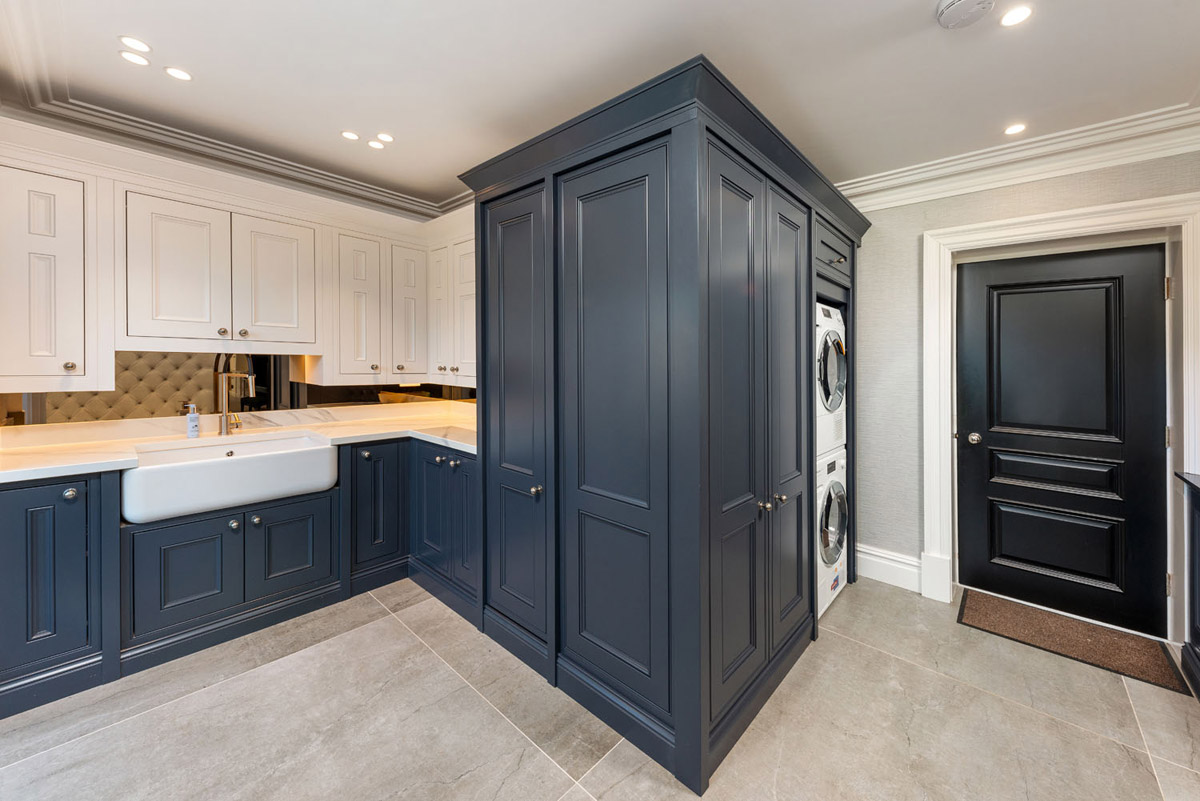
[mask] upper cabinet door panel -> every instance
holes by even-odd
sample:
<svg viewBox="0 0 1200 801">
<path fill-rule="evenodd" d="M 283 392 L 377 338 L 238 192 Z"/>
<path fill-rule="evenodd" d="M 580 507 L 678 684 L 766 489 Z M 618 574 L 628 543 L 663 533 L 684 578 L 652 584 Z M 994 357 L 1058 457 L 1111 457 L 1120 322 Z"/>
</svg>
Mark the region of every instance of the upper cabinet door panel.
<svg viewBox="0 0 1200 801">
<path fill-rule="evenodd" d="M 426 252 L 393 244 L 391 251 L 392 299 L 391 325 L 392 329 L 392 363 L 390 369 L 394 377 L 402 380 L 406 374 L 424 374 L 427 370 L 428 360 L 427 285 Z"/>
<path fill-rule="evenodd" d="M 449 268 L 450 247 L 440 247 L 430 251 L 428 267 L 429 296 L 428 305 L 428 334 L 429 362 L 427 366 L 429 373 L 448 374 L 448 368 L 453 362 L 452 325 L 452 315 Z"/>
<path fill-rule="evenodd" d="M 233 326 L 235 338 L 253 341 L 299 343 L 316 342 L 316 280 L 314 230 L 307 227 L 234 214 L 232 218 L 233 282 Z"/>
<path fill-rule="evenodd" d="M 475 268 L 475 243 L 473 239 L 454 244 L 451 249 L 452 292 L 453 304 L 453 356 L 452 371 L 459 376 L 473 379 L 476 375 L 476 291 Z"/>
<path fill-rule="evenodd" d="M 341 234 L 339 238 L 339 369 L 342 374 L 378 374 L 381 367 L 381 306 L 380 267 L 381 247 L 378 241 Z"/>
<path fill-rule="evenodd" d="M 84 371 L 84 253 L 83 184 L 76 181 L 0 166 L 0 309 L 0 376 L 41 376 L 82 375 Z"/>
<path fill-rule="evenodd" d="M 231 264 L 230 213 L 223 211 L 129 192 L 127 199 L 127 265 L 128 335 L 135 336 L 216 339 L 231 339 Z"/>
</svg>

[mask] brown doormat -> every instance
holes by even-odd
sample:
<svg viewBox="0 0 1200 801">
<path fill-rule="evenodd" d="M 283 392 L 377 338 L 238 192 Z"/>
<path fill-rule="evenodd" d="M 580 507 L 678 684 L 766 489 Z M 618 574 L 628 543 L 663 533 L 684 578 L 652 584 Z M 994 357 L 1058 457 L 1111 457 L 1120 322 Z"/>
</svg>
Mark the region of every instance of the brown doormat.
<svg viewBox="0 0 1200 801">
<path fill-rule="evenodd" d="M 1187 695 L 1193 695 L 1164 642 L 1112 629 L 1008 600 L 981 592 L 964 589 L 958 619 L 961 624 Z"/>
</svg>

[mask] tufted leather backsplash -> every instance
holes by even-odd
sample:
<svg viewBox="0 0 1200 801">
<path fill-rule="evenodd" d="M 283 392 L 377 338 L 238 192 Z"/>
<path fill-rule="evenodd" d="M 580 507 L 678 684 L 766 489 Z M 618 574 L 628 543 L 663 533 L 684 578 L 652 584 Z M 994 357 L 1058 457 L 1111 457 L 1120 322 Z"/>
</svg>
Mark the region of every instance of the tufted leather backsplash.
<svg viewBox="0 0 1200 801">
<path fill-rule="evenodd" d="M 115 392 L 46 393 L 46 422 L 50 423 L 174 416 L 179 415 L 182 404 L 189 402 L 196 404 L 200 413 L 214 413 L 215 407 L 213 369 L 214 355 L 199 353 L 154 353 L 116 352 Z"/>
</svg>

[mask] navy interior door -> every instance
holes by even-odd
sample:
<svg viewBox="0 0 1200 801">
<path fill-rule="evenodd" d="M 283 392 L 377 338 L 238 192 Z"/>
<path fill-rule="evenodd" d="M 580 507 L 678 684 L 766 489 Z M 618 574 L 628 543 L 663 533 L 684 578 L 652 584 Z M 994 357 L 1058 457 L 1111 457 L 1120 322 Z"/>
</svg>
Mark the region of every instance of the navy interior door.
<svg viewBox="0 0 1200 801">
<path fill-rule="evenodd" d="M 1164 246 L 1154 245 L 966 264 L 958 268 L 958 532 L 960 580 L 963 584 L 1158 636 L 1166 634 L 1166 403 Z"/>
<path fill-rule="evenodd" d="M 560 365 L 559 378 L 562 427 L 561 551 L 562 652 L 667 713 L 669 709 L 668 521 L 667 206 L 667 147 L 660 144 L 585 168 L 563 179 L 559 195 L 562 206 Z"/>
<path fill-rule="evenodd" d="M 551 477 L 548 470 L 547 433 L 549 425 L 547 394 L 548 363 L 546 320 L 547 281 L 544 194 L 541 190 L 489 203 L 485 211 L 488 281 L 489 332 L 485 387 L 488 419 L 487 512 L 487 604 L 544 641 L 548 638 L 548 528 L 553 505 Z"/>
</svg>

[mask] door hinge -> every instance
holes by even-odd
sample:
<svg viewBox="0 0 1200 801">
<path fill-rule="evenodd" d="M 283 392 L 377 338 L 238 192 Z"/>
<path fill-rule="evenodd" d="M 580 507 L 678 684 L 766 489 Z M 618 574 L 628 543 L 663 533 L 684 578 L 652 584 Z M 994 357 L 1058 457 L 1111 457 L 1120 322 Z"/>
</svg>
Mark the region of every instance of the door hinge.
<svg viewBox="0 0 1200 801">
<path fill-rule="evenodd" d="M 1168 572 L 1166 575 L 1166 596 L 1171 598 L 1172 594 L 1172 574 Z"/>
<path fill-rule="evenodd" d="M 1169 449 L 1171 446 L 1171 430 L 1170 426 L 1165 426 L 1165 447 Z"/>
<path fill-rule="evenodd" d="M 1164 300 L 1170 300 L 1171 298 L 1172 280 L 1169 276 L 1164 278 Z"/>
</svg>

